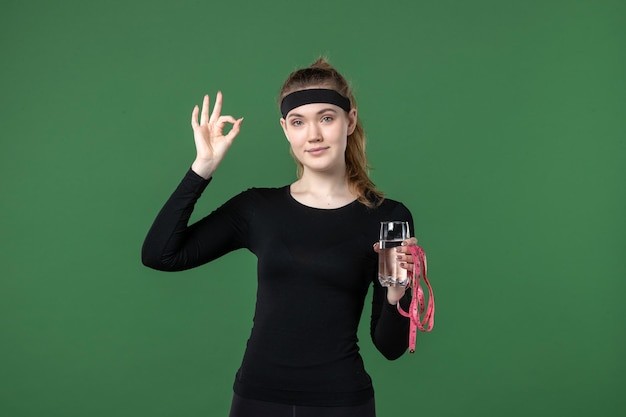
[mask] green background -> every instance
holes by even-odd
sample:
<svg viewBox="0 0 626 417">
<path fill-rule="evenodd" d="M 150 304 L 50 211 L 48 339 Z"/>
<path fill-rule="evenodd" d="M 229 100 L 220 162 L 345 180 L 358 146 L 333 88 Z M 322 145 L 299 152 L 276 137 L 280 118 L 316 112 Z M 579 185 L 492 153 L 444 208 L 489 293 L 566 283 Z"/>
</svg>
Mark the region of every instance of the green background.
<svg viewBox="0 0 626 417">
<path fill-rule="evenodd" d="M 226 416 L 233 382 L 250 329 L 256 285 L 254 256 L 241 250 L 196 270 L 174 274 L 156 272 L 140 265 L 140 246 L 154 216 L 195 157 L 189 115 L 204 93 L 225 92 L 224 112 L 245 117 L 243 129 L 211 186 L 212 197 L 200 200 L 194 219 L 250 186 L 281 186 L 293 180 L 295 169 L 278 123 L 276 96 L 286 74 L 324 54 L 353 82 L 366 130 L 373 179 L 390 197 L 404 201 L 414 214 L 418 237 L 427 254 L 438 307 L 434 332 L 419 336 L 418 353 L 389 363 L 373 349 L 364 325 L 360 334 L 365 363 L 375 382 L 379 416 L 622 416 L 626 414 L 625 306 L 626 240 L 626 4 L 622 1 L 312 1 L 29 1 L 3 0 L 0 7 L 0 150 L 1 233 L 0 270 L 0 415 L 5 416 Z"/>
</svg>

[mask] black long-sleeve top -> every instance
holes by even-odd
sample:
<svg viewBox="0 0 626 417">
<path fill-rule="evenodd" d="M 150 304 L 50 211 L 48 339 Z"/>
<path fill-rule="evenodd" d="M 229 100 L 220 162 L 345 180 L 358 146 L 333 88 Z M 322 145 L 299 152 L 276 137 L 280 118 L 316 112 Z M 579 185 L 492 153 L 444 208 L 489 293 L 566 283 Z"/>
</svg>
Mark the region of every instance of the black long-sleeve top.
<svg viewBox="0 0 626 417">
<path fill-rule="evenodd" d="M 371 317 L 371 337 L 378 350 L 388 359 L 396 359 L 405 352 L 408 342 L 408 323 L 386 299 L 385 289 L 377 281 L 377 255 L 371 246 L 377 240 L 381 221 L 392 220 L 408 221 L 413 231 L 412 216 L 404 205 L 387 198 L 377 208 L 369 208 L 357 201 L 336 209 L 320 209 L 303 205 L 292 197 L 288 186 L 277 188 L 253 188 L 241 193 L 198 222 L 188 225 L 195 203 L 210 182 L 189 170 L 157 216 L 145 240 L 142 251 L 142 261 L 146 266 L 163 271 L 176 271 L 192 268 L 208 262 L 236 249 L 247 248 L 258 258 L 258 288 L 253 327 L 241 366 L 235 377 L 234 390 L 241 396 L 253 399 L 298 405 L 327 406 L 357 405 L 373 397 L 372 381 L 365 370 L 357 343 L 357 330 L 368 288 L 373 285 Z"/>
</svg>

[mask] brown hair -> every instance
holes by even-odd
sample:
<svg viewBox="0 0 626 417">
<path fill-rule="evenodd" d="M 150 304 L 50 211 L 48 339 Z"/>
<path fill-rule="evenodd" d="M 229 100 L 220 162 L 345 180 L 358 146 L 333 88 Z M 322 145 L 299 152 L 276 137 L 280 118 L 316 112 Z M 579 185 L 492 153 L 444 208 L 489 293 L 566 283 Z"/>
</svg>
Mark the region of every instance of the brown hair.
<svg viewBox="0 0 626 417">
<path fill-rule="evenodd" d="M 369 167 L 365 150 L 365 133 L 359 118 L 353 133 L 348 136 L 345 155 L 346 173 L 349 185 L 356 194 L 358 201 L 371 208 L 380 205 L 384 198 L 383 192 L 379 191 L 369 177 L 368 172 Z M 294 71 L 288 77 L 281 88 L 279 96 L 279 106 L 284 97 L 295 91 L 316 87 L 330 88 L 349 98 L 352 108 L 356 108 L 356 101 L 346 79 L 333 67 L 329 64 L 325 58 L 321 57 L 308 67 Z M 294 156 L 297 166 L 297 177 L 301 178 L 303 171 L 303 166 Z"/>
</svg>

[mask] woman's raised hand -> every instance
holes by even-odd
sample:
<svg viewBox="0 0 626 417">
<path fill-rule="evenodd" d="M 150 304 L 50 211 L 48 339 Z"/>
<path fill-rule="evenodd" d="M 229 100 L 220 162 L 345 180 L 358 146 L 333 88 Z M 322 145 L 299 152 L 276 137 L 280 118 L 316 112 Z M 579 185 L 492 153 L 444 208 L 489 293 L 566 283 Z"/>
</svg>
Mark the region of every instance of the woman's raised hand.
<svg viewBox="0 0 626 417">
<path fill-rule="evenodd" d="M 194 134 L 194 139 L 197 153 L 196 158 L 192 165 L 192 171 L 206 179 L 211 177 L 233 142 L 240 130 L 243 118 L 237 119 L 229 115 L 221 115 L 222 101 L 222 93 L 218 92 L 215 99 L 215 104 L 209 118 L 209 96 L 205 95 L 203 101 L 200 117 L 200 122 L 198 122 L 198 115 L 199 109 L 197 105 L 193 108 L 191 123 Z M 228 134 L 224 134 L 224 129 L 227 123 L 233 124 Z"/>
</svg>

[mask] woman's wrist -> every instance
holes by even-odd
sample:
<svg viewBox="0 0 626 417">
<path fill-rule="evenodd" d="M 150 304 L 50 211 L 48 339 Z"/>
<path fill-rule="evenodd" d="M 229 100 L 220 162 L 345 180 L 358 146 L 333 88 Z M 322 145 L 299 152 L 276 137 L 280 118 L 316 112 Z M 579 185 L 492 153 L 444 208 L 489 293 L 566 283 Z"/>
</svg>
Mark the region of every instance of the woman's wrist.
<svg viewBox="0 0 626 417">
<path fill-rule="evenodd" d="M 387 299 L 388 303 L 392 305 L 396 305 L 403 297 L 406 291 L 406 287 L 401 287 L 398 286 L 394 287 L 387 287 Z"/>
<path fill-rule="evenodd" d="M 210 161 L 206 161 L 197 159 L 192 163 L 191 168 L 195 173 L 203 178 L 208 180 L 213 174 L 215 170 L 214 164 Z"/>
</svg>

